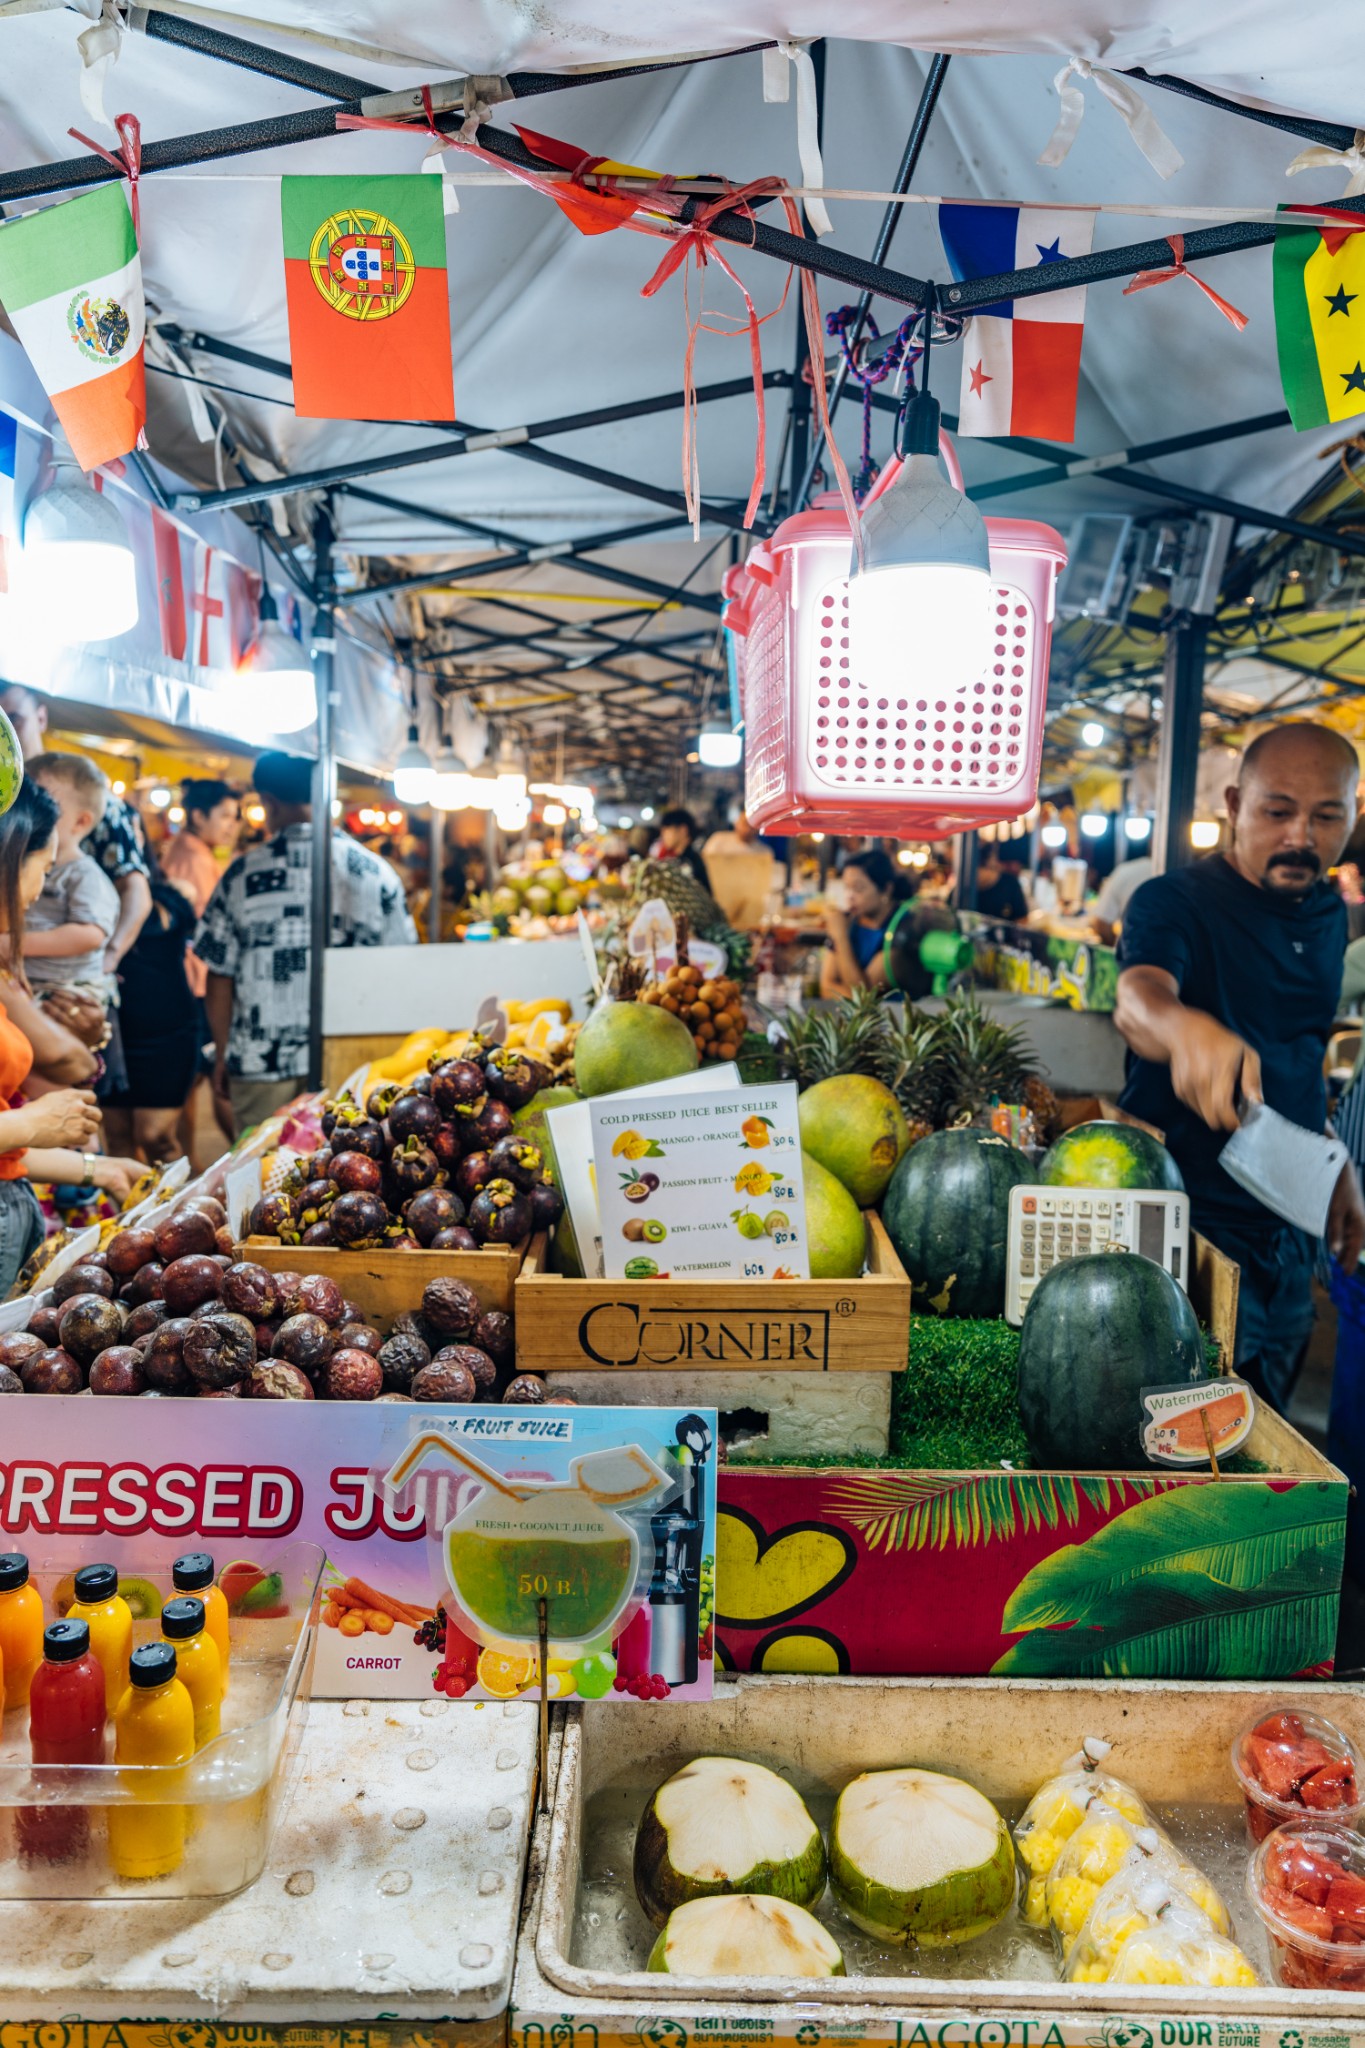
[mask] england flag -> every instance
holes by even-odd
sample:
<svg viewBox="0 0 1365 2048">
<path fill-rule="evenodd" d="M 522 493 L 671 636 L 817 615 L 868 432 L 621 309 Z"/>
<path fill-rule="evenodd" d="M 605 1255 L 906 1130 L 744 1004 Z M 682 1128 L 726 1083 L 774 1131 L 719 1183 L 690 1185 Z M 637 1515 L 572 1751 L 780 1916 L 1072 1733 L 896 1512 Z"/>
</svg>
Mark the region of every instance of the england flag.
<svg viewBox="0 0 1365 2048">
<path fill-rule="evenodd" d="M 1062 442 L 1073 442 L 1085 308 L 1084 286 L 996 302 L 974 313 L 963 341 L 959 433 L 980 436 L 1026 436 Z M 1056 209 L 944 203 L 939 208 L 940 237 L 955 279 L 988 277 L 1053 264 L 1090 253 L 1094 222 L 1093 209 Z"/>
</svg>

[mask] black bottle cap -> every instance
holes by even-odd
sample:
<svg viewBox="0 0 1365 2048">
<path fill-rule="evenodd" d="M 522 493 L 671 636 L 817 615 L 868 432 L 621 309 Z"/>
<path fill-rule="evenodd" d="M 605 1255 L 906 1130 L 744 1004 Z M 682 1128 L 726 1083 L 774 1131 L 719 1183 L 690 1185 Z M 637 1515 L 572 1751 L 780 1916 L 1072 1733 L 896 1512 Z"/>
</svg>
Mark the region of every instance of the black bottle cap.
<svg viewBox="0 0 1365 2048">
<path fill-rule="evenodd" d="M 160 1618 L 163 1636 L 170 1640 L 190 1638 L 202 1632 L 205 1626 L 205 1612 L 203 1602 L 195 1597 L 179 1597 L 165 1604 Z"/>
<path fill-rule="evenodd" d="M 43 1642 L 45 1659 L 54 1663 L 74 1662 L 88 1653 L 90 1641 L 89 1628 L 85 1620 L 76 1619 L 57 1621 L 45 1628 Z"/>
<path fill-rule="evenodd" d="M 74 1587 L 77 1600 L 87 1603 L 97 1603 L 110 1599 L 118 1593 L 119 1580 L 116 1567 L 106 1563 L 97 1563 L 82 1568 L 75 1573 Z"/>
<path fill-rule="evenodd" d="M 29 1561 L 22 1553 L 12 1552 L 0 1555 L 0 1592 L 13 1591 L 27 1583 L 29 1578 Z"/>
<path fill-rule="evenodd" d="M 215 1563 L 211 1555 L 203 1552 L 185 1553 L 175 1560 L 172 1569 L 173 1584 L 178 1592 L 193 1592 L 212 1585 L 216 1577 Z"/>
<path fill-rule="evenodd" d="M 177 1662 L 175 1649 L 168 1641 L 147 1643 L 132 1652 L 129 1669 L 130 1684 L 138 1688 L 153 1689 L 165 1684 L 176 1676 Z"/>
</svg>

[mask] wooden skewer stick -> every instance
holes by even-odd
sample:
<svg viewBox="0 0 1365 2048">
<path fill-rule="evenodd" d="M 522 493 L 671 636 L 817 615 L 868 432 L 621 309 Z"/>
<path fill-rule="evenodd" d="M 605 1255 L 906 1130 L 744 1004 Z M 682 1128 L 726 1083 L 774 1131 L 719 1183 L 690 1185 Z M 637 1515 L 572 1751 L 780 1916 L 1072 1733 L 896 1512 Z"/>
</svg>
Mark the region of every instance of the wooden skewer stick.
<svg viewBox="0 0 1365 2048">
<path fill-rule="evenodd" d="M 537 1600 L 540 1687 L 538 1748 L 539 1752 L 540 1810 L 546 1815 L 549 1811 L 548 1786 L 548 1733 L 549 1725 L 548 1662 L 548 1599 L 542 1594 Z"/>
<path fill-rule="evenodd" d="M 1213 1433 L 1206 1408 L 1201 1408 L 1200 1413 L 1202 1426 L 1208 1450 L 1213 1477 L 1217 1480 L 1222 1477 L 1214 1444 Z"/>
</svg>

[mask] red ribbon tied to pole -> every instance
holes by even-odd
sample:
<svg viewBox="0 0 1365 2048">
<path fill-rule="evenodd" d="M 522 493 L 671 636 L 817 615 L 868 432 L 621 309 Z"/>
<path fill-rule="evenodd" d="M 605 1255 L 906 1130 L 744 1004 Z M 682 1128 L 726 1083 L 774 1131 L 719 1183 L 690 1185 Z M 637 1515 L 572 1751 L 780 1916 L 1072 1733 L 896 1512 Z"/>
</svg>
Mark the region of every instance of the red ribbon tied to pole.
<svg viewBox="0 0 1365 2048">
<path fill-rule="evenodd" d="M 439 149 L 444 149 L 452 141 L 436 123 L 430 87 L 423 85 L 420 89 L 421 109 L 425 121 L 420 125 L 416 110 L 411 118 L 390 118 L 338 113 L 335 118 L 336 130 L 371 129 L 389 129 L 404 132 L 420 132 L 423 124 Z"/>
<path fill-rule="evenodd" d="M 119 151 L 112 151 L 74 128 L 67 130 L 71 136 L 110 164 L 129 180 L 131 214 L 140 249 L 141 242 L 139 188 L 141 165 L 140 123 L 135 115 L 125 112 L 116 116 L 114 125 L 120 140 Z"/>
<path fill-rule="evenodd" d="M 1183 275 L 1188 277 L 1238 331 L 1243 331 L 1248 323 L 1248 317 L 1222 297 L 1195 272 L 1188 268 L 1184 259 L 1184 234 L 1174 234 L 1166 238 L 1173 254 L 1174 262 L 1170 268 L 1140 272 L 1124 289 L 1124 296 Z"/>
</svg>

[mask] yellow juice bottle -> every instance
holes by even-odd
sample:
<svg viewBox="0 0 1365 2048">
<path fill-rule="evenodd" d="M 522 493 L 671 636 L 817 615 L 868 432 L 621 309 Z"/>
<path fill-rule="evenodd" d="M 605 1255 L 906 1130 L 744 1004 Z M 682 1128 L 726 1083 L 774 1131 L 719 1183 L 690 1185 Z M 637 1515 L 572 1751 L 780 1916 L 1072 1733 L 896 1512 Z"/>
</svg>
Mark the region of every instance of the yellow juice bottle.
<svg viewBox="0 0 1365 2048">
<path fill-rule="evenodd" d="M 227 1600 L 216 1582 L 216 1564 L 210 1553 L 185 1553 L 174 1561 L 172 1573 L 176 1594 L 194 1594 L 204 1605 L 206 1630 L 219 1652 L 222 1691 L 226 1692 L 229 1679 L 230 1644 L 229 1639 L 229 1610 Z"/>
<path fill-rule="evenodd" d="M 43 1660 L 44 1615 L 41 1596 L 29 1582 L 29 1562 L 22 1553 L 13 1552 L 0 1555 L 0 1702 L 5 1712 L 28 1704 L 32 1677 Z"/>
<path fill-rule="evenodd" d="M 194 1712 L 194 1743 L 196 1752 L 220 1734 L 222 1689 L 221 1662 L 216 1644 L 206 1630 L 205 1604 L 197 1597 L 183 1596 L 167 1602 L 161 1613 L 162 1636 L 176 1651 L 177 1677 L 189 1692 Z"/>
<path fill-rule="evenodd" d="M 90 1630 L 90 1647 L 105 1676 L 107 1712 L 112 1719 L 129 1684 L 129 1662 L 132 1645 L 132 1615 L 129 1607 L 119 1594 L 118 1572 L 113 1565 L 100 1563 L 84 1567 L 75 1574 L 74 1585 L 76 1599 L 67 1611 L 67 1618 L 85 1620 Z"/>
<path fill-rule="evenodd" d="M 122 1765 L 181 1765 L 189 1763 L 194 1753 L 194 1709 L 189 1692 L 177 1675 L 177 1650 L 165 1641 L 145 1644 L 131 1654 L 128 1685 L 115 1716 L 115 1763 Z M 107 1807 L 109 1856 L 116 1875 L 131 1879 L 151 1879 L 173 1872 L 184 1858 L 187 1825 L 185 1804 L 165 1796 L 176 1787 L 172 1773 L 166 1775 L 172 1780 L 144 1790 L 134 1777 L 126 1781 L 135 1795 L 135 1803 Z"/>
</svg>

